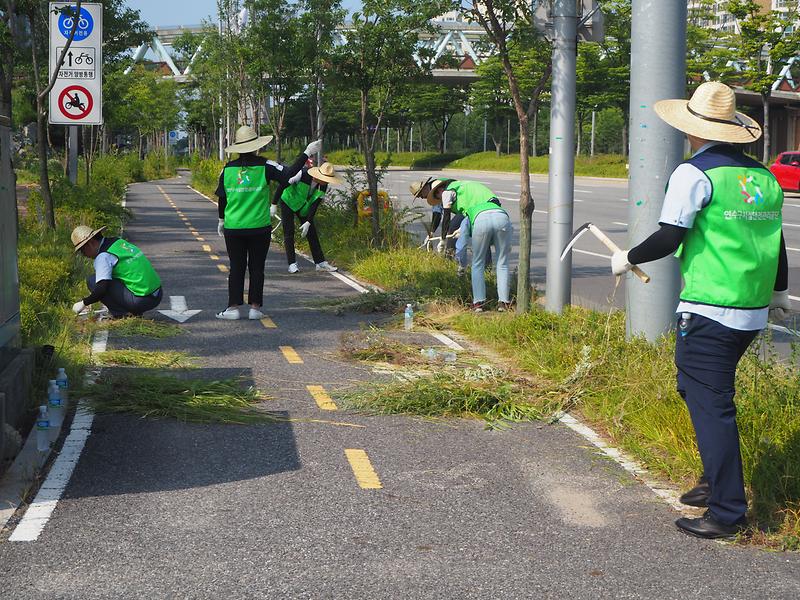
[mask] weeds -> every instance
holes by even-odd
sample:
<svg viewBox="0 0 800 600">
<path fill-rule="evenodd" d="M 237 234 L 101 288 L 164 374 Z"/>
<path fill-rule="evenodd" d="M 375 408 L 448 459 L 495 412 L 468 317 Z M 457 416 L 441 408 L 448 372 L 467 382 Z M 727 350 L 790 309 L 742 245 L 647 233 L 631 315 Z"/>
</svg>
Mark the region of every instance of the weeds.
<svg viewBox="0 0 800 600">
<path fill-rule="evenodd" d="M 186 369 L 197 366 L 197 358 L 191 356 L 184 352 L 170 351 L 146 351 L 129 348 L 123 349 L 108 350 L 99 356 L 100 364 L 108 366 L 127 366 L 147 368 L 159 368 L 163 369 L 172 368 Z"/>
<path fill-rule="evenodd" d="M 137 317 L 130 317 L 121 319 L 95 322 L 92 322 L 88 329 L 93 332 L 99 330 L 110 330 L 116 335 L 124 337 L 135 336 L 147 337 L 160 339 L 172 337 L 176 336 L 182 333 L 181 327 L 174 324 Z"/>
</svg>

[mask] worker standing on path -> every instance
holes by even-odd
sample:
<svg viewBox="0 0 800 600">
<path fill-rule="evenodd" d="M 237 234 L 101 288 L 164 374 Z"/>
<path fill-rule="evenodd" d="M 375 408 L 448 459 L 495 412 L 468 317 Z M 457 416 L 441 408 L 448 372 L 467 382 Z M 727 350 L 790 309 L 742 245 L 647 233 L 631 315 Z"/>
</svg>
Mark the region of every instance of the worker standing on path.
<svg viewBox="0 0 800 600">
<path fill-rule="evenodd" d="M 337 268 L 327 262 L 324 256 L 313 219 L 319 206 L 323 200 L 329 184 L 341 184 L 342 182 L 335 174 L 335 170 L 332 164 L 325 162 L 318 167 L 303 168 L 299 181 L 288 185 L 279 187 L 273 199 L 273 205 L 280 205 L 284 236 L 284 243 L 288 264 L 288 273 L 299 273 L 294 242 L 294 217 L 297 216 L 300 223 L 301 237 L 308 239 L 311 252 L 317 271 L 336 272 Z"/>
<path fill-rule="evenodd" d="M 216 192 L 219 212 L 218 235 L 224 236 L 230 263 L 230 271 L 228 279 L 228 307 L 216 315 L 219 319 L 236 320 L 242 318 L 239 308 L 243 303 L 245 270 L 249 271 L 248 311 L 247 318 L 254 320 L 262 318 L 264 271 L 271 235 L 271 217 L 276 213 L 276 207 L 270 205 L 270 182 L 286 185 L 300 179 L 301 169 L 311 155 L 315 154 L 320 149 L 320 141 L 311 142 L 291 166 L 285 166 L 257 155 L 257 151 L 273 140 L 272 136 L 259 136 L 250 126 L 241 126 L 236 131 L 234 144 L 224 149 L 228 153 L 238 153 L 240 157 L 226 163 L 220 175 Z"/>
<path fill-rule="evenodd" d="M 498 311 L 506 311 L 510 309 L 510 286 L 508 266 L 513 229 L 509 216 L 501 207 L 499 199 L 489 188 L 479 182 L 452 180 L 434 180 L 425 183 L 417 192 L 416 197 L 425 196 L 431 206 L 441 205 L 443 209 L 442 231 L 448 231 L 452 213 L 460 214 L 468 219 L 473 248 L 471 275 L 473 297 L 472 304 L 474 312 L 481 312 L 485 309 L 486 297 L 485 268 L 487 251 L 491 245 L 495 245 L 498 301 Z M 445 246 L 444 240 L 439 242 L 437 250 L 441 252 Z"/>
<path fill-rule="evenodd" d="M 82 225 L 74 229 L 71 235 L 75 253 L 79 251 L 85 256 L 94 260 L 95 274 L 87 278 L 87 285 L 91 294 L 73 305 L 73 311 L 78 314 L 95 302 L 102 302 L 108 309 L 111 316 L 117 318 L 128 315 L 141 316 L 144 312 L 154 309 L 160 304 L 163 294 L 160 278 L 148 259 L 138 247 L 124 239 L 112 237 L 107 238 L 100 235 L 106 228 L 95 229 Z"/>
<path fill-rule="evenodd" d="M 678 307 L 678 328 L 675 353 L 678 391 L 686 403 L 692 420 L 704 472 L 696 487 L 681 496 L 682 503 L 708 508 L 701 518 L 680 518 L 675 522 L 680 531 L 703 538 L 731 537 L 745 528 L 747 507 L 735 406 L 735 375 L 738 362 L 759 331 L 767 326 L 768 317 L 781 318 L 790 307 L 788 291 L 788 265 L 782 229 L 783 192 L 771 172 L 732 144 L 752 143 L 761 137 L 761 129 L 755 121 L 736 110 L 734 91 L 718 81 L 700 84 L 690 100 L 663 100 L 653 106 L 658 117 L 687 135 L 694 154 L 671 174 L 659 221 L 660 229 L 632 250 L 613 253 L 612 272 L 618 276 L 638 264 L 660 259 L 677 251 L 684 283 Z"/>
</svg>

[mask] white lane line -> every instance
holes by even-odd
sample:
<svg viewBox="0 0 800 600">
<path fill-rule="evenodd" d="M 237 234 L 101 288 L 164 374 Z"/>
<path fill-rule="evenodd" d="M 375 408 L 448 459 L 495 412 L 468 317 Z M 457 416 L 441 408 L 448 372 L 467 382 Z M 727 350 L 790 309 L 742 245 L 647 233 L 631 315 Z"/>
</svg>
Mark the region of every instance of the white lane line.
<svg viewBox="0 0 800 600">
<path fill-rule="evenodd" d="M 548 211 L 541 210 L 537 209 L 536 209 L 532 212 L 542 214 L 549 214 Z"/>
<path fill-rule="evenodd" d="M 785 227 L 791 227 L 800 228 L 800 224 L 796 224 L 788 223 L 785 222 L 781 224 Z"/>
<path fill-rule="evenodd" d="M 105 352 L 107 345 L 109 334 L 109 330 L 100 330 L 95 333 L 92 343 L 92 354 L 97 354 Z"/>
<path fill-rule="evenodd" d="M 787 246 L 786 249 L 790 251 L 799 252 L 800 252 L 800 248 L 791 247 Z"/>
<path fill-rule="evenodd" d="M 624 222 L 615 221 L 611 223 L 613 224 L 623 226 L 627 226 L 628 224 Z"/>
<path fill-rule="evenodd" d="M 214 204 L 217 205 L 218 203 L 214 200 L 208 196 L 204 194 L 198 190 L 189 185 L 185 186 L 192 190 L 201 196 L 205 198 Z"/>
<path fill-rule="evenodd" d="M 458 351 L 465 349 L 459 344 L 444 334 L 437 332 L 429 332 L 432 336 L 443 343 L 448 347 L 452 349 Z"/>
<path fill-rule="evenodd" d="M 330 274 L 341 281 L 345 283 L 354 289 L 361 293 L 367 293 L 370 291 L 346 276 L 338 272 L 331 272 Z"/>
<path fill-rule="evenodd" d="M 610 259 L 613 258 L 609 255 L 606 255 L 589 251 L 582 250 L 574 248 L 573 247 L 572 251 L 578 253 L 593 256 L 602 258 L 606 259 Z"/>
<path fill-rule="evenodd" d="M 789 299 L 795 301 L 800 302 L 800 297 L 796 296 L 789 295 Z"/>
<path fill-rule="evenodd" d="M 588 190 L 575 189 L 574 191 L 578 193 L 594 194 L 594 191 Z"/>
</svg>

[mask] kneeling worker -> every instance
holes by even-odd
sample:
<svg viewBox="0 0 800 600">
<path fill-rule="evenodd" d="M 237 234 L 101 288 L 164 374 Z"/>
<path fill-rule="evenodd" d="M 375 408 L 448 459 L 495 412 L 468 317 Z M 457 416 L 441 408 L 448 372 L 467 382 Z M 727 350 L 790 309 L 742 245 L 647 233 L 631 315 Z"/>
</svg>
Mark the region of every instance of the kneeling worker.
<svg viewBox="0 0 800 600">
<path fill-rule="evenodd" d="M 94 259 L 95 274 L 87 278 L 87 285 L 91 294 L 73 305 L 73 310 L 77 315 L 86 307 L 99 301 L 105 305 L 112 317 L 120 317 L 128 315 L 141 316 L 144 312 L 154 309 L 160 304 L 163 293 L 159 276 L 147 258 L 137 246 L 121 238 L 111 237 L 107 238 L 100 235 L 105 227 L 95 230 L 82 224 L 74 229 L 71 235 L 75 253 L 79 251 L 88 258 Z"/>
<path fill-rule="evenodd" d="M 284 241 L 289 273 L 297 273 L 299 269 L 296 260 L 294 241 L 294 218 L 296 214 L 300 222 L 301 237 L 307 237 L 312 255 L 317 271 L 336 272 L 338 268 L 326 262 L 313 220 L 317 209 L 324 197 L 329 183 L 338 184 L 343 183 L 336 177 L 333 165 L 327 162 L 318 167 L 303 168 L 300 180 L 287 186 L 279 187 L 273 199 L 274 206 L 280 203 L 284 234 Z"/>
</svg>

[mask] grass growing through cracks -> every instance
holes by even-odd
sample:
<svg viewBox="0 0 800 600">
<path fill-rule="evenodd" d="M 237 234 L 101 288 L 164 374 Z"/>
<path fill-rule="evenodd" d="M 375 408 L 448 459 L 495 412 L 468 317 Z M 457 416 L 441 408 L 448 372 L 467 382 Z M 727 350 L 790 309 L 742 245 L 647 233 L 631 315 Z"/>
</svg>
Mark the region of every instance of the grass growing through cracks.
<svg viewBox="0 0 800 600">
<path fill-rule="evenodd" d="M 172 351 L 147 351 L 129 348 L 109 350 L 99 355 L 101 365 L 116 366 L 125 366 L 147 368 L 191 368 L 196 366 L 196 359 L 184 352 Z"/>
<path fill-rule="evenodd" d="M 221 423 L 244 424 L 275 422 L 281 419 L 270 413 L 257 408 L 256 404 L 266 399 L 254 388 L 242 388 L 238 380 L 232 379 L 214 381 L 200 380 L 187 380 L 169 376 L 124 373 L 104 372 L 94 385 L 88 386 L 81 390 L 81 394 L 89 400 L 94 410 L 100 413 L 130 413 L 149 418 L 172 418 L 182 421 L 196 423 Z"/>
</svg>

